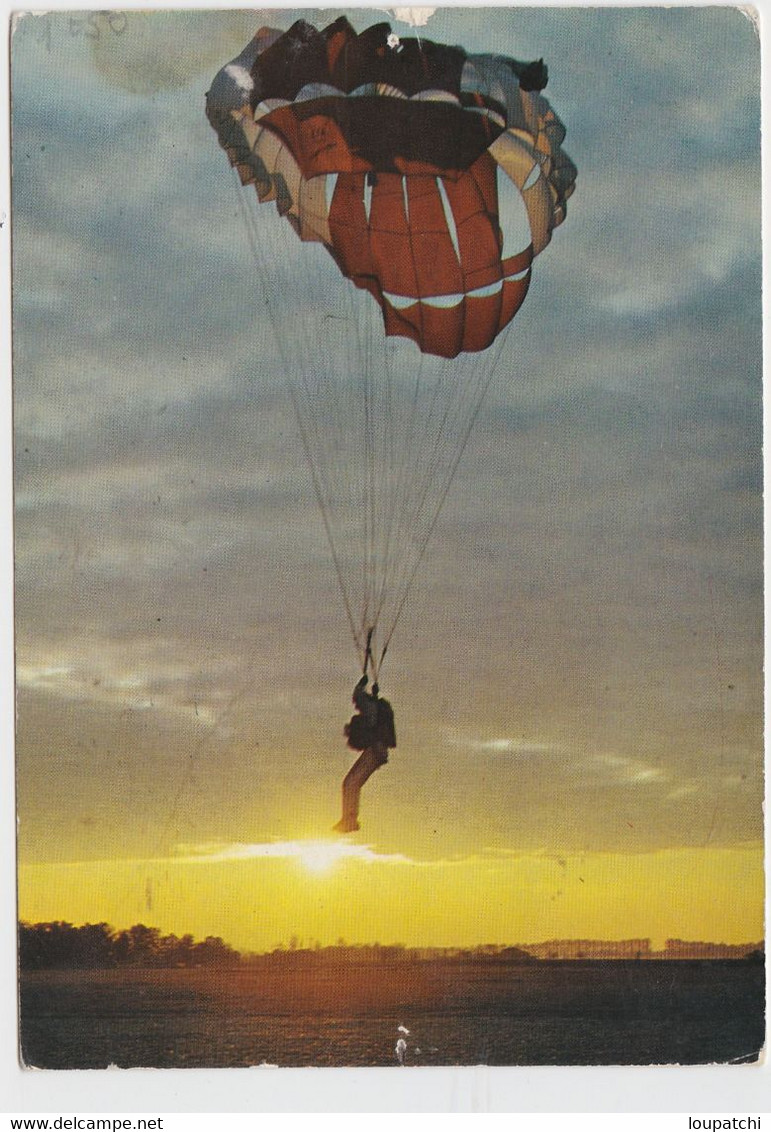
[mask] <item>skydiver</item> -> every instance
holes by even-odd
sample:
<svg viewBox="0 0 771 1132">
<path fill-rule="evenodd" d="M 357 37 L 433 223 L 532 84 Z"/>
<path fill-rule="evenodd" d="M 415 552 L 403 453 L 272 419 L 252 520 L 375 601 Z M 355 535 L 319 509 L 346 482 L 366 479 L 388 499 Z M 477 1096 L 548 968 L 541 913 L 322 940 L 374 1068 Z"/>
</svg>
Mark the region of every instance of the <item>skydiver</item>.
<svg viewBox="0 0 771 1132">
<path fill-rule="evenodd" d="M 345 777 L 342 787 L 342 819 L 333 827 L 336 832 L 345 833 L 359 830 L 358 816 L 361 788 L 378 768 L 388 762 L 388 749 L 396 746 L 394 714 L 390 704 L 387 700 L 379 698 L 379 688 L 377 683 L 372 684 L 372 693 L 367 692 L 368 677 L 365 672 L 354 688 L 352 699 L 357 711 L 344 728 L 344 733 L 351 748 L 362 752 Z"/>
</svg>

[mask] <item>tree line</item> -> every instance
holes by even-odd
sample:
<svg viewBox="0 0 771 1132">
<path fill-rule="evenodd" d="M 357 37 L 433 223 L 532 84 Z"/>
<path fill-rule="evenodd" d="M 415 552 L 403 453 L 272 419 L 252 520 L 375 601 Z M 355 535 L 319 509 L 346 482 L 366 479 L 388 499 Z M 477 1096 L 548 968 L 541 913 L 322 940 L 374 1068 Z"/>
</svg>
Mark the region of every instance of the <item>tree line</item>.
<svg viewBox="0 0 771 1132">
<path fill-rule="evenodd" d="M 22 970 L 36 970 L 50 968 L 107 968 L 125 966 L 158 967 L 220 967 L 231 966 L 240 962 L 241 955 L 219 937 L 210 936 L 198 942 L 189 934 L 179 937 L 173 934 L 162 935 L 159 929 L 138 924 L 128 929 L 116 931 L 107 923 L 76 925 L 65 922 L 40 923 L 32 924 L 22 922 L 19 926 L 19 965 Z"/>
</svg>

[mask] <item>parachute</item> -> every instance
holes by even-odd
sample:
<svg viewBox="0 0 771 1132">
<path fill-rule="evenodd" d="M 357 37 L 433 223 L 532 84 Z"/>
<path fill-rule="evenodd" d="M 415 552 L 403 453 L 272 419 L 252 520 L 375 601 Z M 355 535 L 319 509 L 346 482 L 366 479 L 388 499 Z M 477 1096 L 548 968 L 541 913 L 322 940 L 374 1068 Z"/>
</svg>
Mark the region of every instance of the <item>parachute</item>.
<svg viewBox="0 0 771 1132">
<path fill-rule="evenodd" d="M 360 660 L 377 676 L 503 348 L 506 330 L 527 294 L 534 260 L 565 216 L 577 169 L 561 148 L 566 131 L 539 90 L 547 83 L 546 66 L 416 39 L 399 39 L 384 22 L 357 34 L 344 16 L 320 31 L 300 19 L 286 32 L 263 27 L 240 55 L 220 71 L 207 94 L 207 114 L 243 186 L 254 186 L 259 206 L 246 216 L 258 269 L 252 311 L 259 290 L 276 337 L 276 347 L 293 388 L 293 401 L 350 626 Z M 269 223 L 264 203 L 276 203 Z"/>
</svg>

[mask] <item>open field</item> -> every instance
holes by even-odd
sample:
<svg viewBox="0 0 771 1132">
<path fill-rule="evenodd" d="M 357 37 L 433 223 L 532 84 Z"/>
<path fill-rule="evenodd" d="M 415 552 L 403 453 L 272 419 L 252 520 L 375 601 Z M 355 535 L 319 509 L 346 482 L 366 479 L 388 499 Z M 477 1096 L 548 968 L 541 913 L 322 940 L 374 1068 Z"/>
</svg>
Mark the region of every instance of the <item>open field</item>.
<svg viewBox="0 0 771 1132">
<path fill-rule="evenodd" d="M 265 1063 L 283 1066 L 397 1066 L 396 1041 L 404 1037 L 406 1065 L 683 1064 L 754 1060 L 764 1040 L 764 965 L 738 961 L 610 961 L 513 963 L 499 960 L 471 961 L 433 960 L 420 962 L 260 964 L 223 970 L 174 970 L 48 971 L 24 975 L 21 986 L 21 1032 L 24 1063 L 42 1068 L 167 1067 L 240 1067 Z"/>
</svg>

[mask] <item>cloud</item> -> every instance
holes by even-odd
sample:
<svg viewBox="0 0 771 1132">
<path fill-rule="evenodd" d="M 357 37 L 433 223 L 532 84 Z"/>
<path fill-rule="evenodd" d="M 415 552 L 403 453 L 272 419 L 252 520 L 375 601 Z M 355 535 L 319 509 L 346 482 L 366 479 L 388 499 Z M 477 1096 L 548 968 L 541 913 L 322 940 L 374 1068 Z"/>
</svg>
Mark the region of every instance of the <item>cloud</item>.
<svg viewBox="0 0 771 1132">
<path fill-rule="evenodd" d="M 669 791 L 666 797 L 666 801 L 679 802 L 687 798 L 693 798 L 703 787 L 694 782 L 687 782 Z"/>
<path fill-rule="evenodd" d="M 257 843 L 210 843 L 203 845 L 179 845 L 178 850 L 179 856 L 172 859 L 181 863 L 214 863 L 263 859 L 296 859 L 313 871 L 325 871 L 340 861 L 353 860 L 368 864 L 412 864 L 411 859 L 401 854 L 384 854 L 376 852 L 371 846 L 338 840 L 298 840 Z"/>
<path fill-rule="evenodd" d="M 614 782 L 638 785 L 647 785 L 666 781 L 669 776 L 666 771 L 659 766 L 655 766 L 633 758 L 609 753 L 599 753 L 591 756 L 585 763 L 589 768 L 595 768 L 602 773 L 607 774 L 608 778 Z"/>
<path fill-rule="evenodd" d="M 466 737 L 451 731 L 448 735 L 448 742 L 465 750 L 496 754 L 510 754 L 524 756 L 535 754 L 553 754 L 561 749 L 553 743 L 543 743 L 528 741 L 522 738 L 518 739 L 503 737 L 485 739 Z"/>
<path fill-rule="evenodd" d="M 227 734 L 227 717 L 233 698 L 234 667 L 231 658 L 213 655 L 210 649 L 205 658 L 181 658 L 177 650 L 170 648 L 161 640 L 135 637 L 129 650 L 114 641 L 81 635 L 76 642 L 60 642 L 46 651 L 38 644 L 36 649 L 24 648 L 25 657 L 17 663 L 16 675 L 18 690 L 43 693 L 55 701 L 75 703 L 121 712 L 144 712 L 179 720 L 183 718 L 198 732 L 215 729 L 218 735 Z"/>
</svg>

